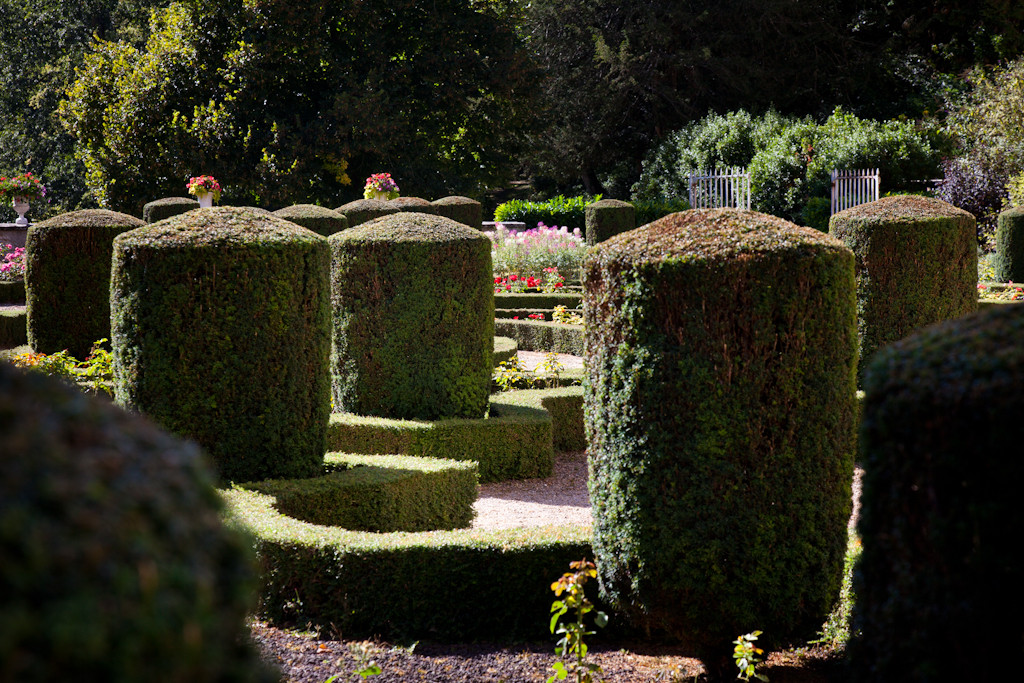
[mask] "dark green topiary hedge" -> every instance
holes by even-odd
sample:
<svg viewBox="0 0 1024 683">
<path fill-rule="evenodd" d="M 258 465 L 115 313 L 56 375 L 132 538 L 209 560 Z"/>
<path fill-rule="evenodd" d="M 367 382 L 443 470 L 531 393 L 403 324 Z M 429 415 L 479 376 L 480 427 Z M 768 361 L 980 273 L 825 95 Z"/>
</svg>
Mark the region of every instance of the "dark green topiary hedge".
<svg viewBox="0 0 1024 683">
<path fill-rule="evenodd" d="M 130 683 L 141 681 L 183 681 L 208 682 L 273 680 L 243 634 L 256 578 L 248 539 L 224 527 L 220 518 L 221 502 L 197 447 L 161 433 L 148 422 L 39 374 L 20 372 L 0 362 L 0 621 L 0 682 L 41 683 L 68 679 Z"/>
<path fill-rule="evenodd" d="M 18 276 L 10 279 L 0 279 L 0 304 L 25 304 L 26 301 L 24 280 L 22 276 Z"/>
<path fill-rule="evenodd" d="M 857 268 L 858 326 L 861 366 L 865 366 L 876 350 L 928 324 L 974 312 L 977 308 L 977 243 L 974 216 L 940 200 L 916 196 L 892 196 L 845 210 L 831 216 L 829 234 L 847 244 L 855 252 Z"/>
<path fill-rule="evenodd" d="M 404 213 L 381 218 L 329 237 L 332 257 L 331 290 L 334 321 L 331 360 L 331 383 L 335 410 L 363 415 L 433 420 L 450 417 L 479 418 L 487 412 L 494 338 L 494 312 L 490 240 L 481 233 L 444 217 Z"/>
<path fill-rule="evenodd" d="M 499 292 L 494 295 L 496 308 L 508 309 L 512 308 L 547 309 L 552 309 L 556 306 L 563 305 L 570 309 L 576 309 L 582 301 L 582 295 L 579 291 L 569 292 L 560 290 L 554 293 L 532 292 Z"/>
<path fill-rule="evenodd" d="M 112 245 L 114 238 L 124 232 L 143 225 L 142 221 L 126 214 L 98 209 L 77 211 L 60 215 L 29 227 L 26 240 L 26 270 L 25 275 L 28 342 L 35 351 L 50 354 L 66 349 L 74 357 L 83 358 L 88 354 L 94 342 L 102 338 L 110 338 L 110 280 Z"/>
<path fill-rule="evenodd" d="M 468 527 L 474 516 L 473 504 L 477 497 L 478 468 L 476 462 L 390 455 L 377 456 L 330 453 L 325 456 L 326 467 L 333 470 L 326 475 L 308 479 L 280 479 L 248 484 L 245 488 L 276 497 L 276 510 L 288 516 L 315 524 L 341 527 L 346 529 L 379 532 L 444 530 Z"/>
<path fill-rule="evenodd" d="M 348 228 L 349 226 L 348 220 L 344 214 L 320 206 L 308 204 L 301 204 L 283 208 L 272 213 L 277 217 L 287 220 L 310 230 L 325 237 Z"/>
<path fill-rule="evenodd" d="M 354 227 L 371 220 L 384 216 L 398 213 L 399 209 L 382 200 L 372 199 L 362 199 L 348 203 L 335 209 L 335 211 L 346 216 L 350 228 Z"/>
<path fill-rule="evenodd" d="M 994 262 L 996 280 L 1000 282 L 1024 282 L 1024 207 L 1015 207 L 1001 213 L 998 218 L 996 233 L 996 250 Z"/>
<path fill-rule="evenodd" d="M 199 202 L 194 199 L 183 197 L 169 197 L 152 201 L 144 205 L 143 210 L 143 222 L 148 224 L 152 223 L 199 208 Z"/>
<path fill-rule="evenodd" d="M 602 199 L 589 205 L 585 209 L 585 220 L 586 226 L 585 233 L 587 245 L 594 245 L 618 234 L 629 231 L 637 227 L 634 207 L 626 202 L 613 199 Z"/>
<path fill-rule="evenodd" d="M 0 349 L 7 349 L 22 345 L 27 343 L 26 311 L 23 305 L 9 310 L 0 310 Z"/>
<path fill-rule="evenodd" d="M 449 196 L 431 202 L 437 214 L 479 230 L 482 226 L 482 204 L 470 198 L 461 196 Z"/>
<path fill-rule="evenodd" d="M 1021 432 L 1017 419 L 1024 405 L 1024 307 L 1004 306 L 975 315 L 933 326 L 879 351 L 865 372 L 865 400 L 858 452 L 865 471 L 859 527 L 864 549 L 855 576 L 854 629 L 863 632 L 849 648 L 856 681 L 994 681 L 1006 678 L 1006 660 L 998 654 L 1016 655 L 1024 638 L 1019 616 L 1024 603 L 1020 590 L 1024 569 L 1013 548 L 1024 533 L 1024 517 L 1019 513 L 1020 482 L 1024 477 L 1024 460 L 1019 455 Z"/>
<path fill-rule="evenodd" d="M 494 366 L 497 367 L 500 363 L 511 360 L 516 359 L 518 349 L 517 342 L 512 338 L 496 336 L 494 341 L 493 360 Z"/>
<path fill-rule="evenodd" d="M 389 207 L 396 208 L 402 212 L 415 212 L 436 215 L 438 214 L 437 208 L 429 201 L 423 198 L 408 196 L 410 197 L 400 197 L 386 202 Z"/>
<path fill-rule="evenodd" d="M 585 333 L 583 326 L 531 320 L 495 319 L 495 334 L 515 339 L 520 350 L 562 353 L 580 356 L 584 355 Z"/>
<path fill-rule="evenodd" d="M 680 212 L 592 247 L 586 261 L 584 307 L 587 330 L 585 408 L 596 553 L 602 593 L 636 623 L 665 628 L 715 669 L 737 635 L 761 628 L 768 646 L 814 636 L 839 594 L 851 504 L 855 418 L 855 368 L 856 354 L 854 260 L 850 251 L 832 237 L 750 210 L 721 209 Z"/>
<path fill-rule="evenodd" d="M 240 481 L 313 476 L 321 471 L 329 412 L 328 362 L 330 331 L 328 284 L 330 256 L 326 239 L 287 221 L 243 208 L 222 207 L 187 213 L 123 235 L 116 239 L 111 294 L 116 395 L 119 403 L 149 415 L 170 430 L 198 441 L 211 455 L 222 479 Z"/>
</svg>

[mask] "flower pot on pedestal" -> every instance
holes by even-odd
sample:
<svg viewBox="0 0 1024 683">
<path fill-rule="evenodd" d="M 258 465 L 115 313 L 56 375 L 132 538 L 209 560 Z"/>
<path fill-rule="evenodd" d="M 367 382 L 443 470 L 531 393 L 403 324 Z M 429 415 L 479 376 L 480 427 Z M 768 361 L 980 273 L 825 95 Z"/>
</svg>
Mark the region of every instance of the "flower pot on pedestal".
<svg viewBox="0 0 1024 683">
<path fill-rule="evenodd" d="M 29 211 L 30 206 L 27 198 L 20 196 L 15 196 L 13 199 L 13 207 L 17 214 L 18 212 L 18 217 L 15 222 L 15 225 L 24 227 L 28 225 L 28 221 L 25 217 L 25 213 Z"/>
</svg>

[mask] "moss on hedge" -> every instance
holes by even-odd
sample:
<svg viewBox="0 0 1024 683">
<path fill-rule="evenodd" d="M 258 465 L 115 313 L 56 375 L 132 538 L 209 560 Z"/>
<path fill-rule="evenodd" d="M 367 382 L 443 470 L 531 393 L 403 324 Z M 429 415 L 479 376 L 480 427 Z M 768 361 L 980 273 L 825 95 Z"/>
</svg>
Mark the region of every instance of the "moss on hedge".
<svg viewBox="0 0 1024 683">
<path fill-rule="evenodd" d="M 562 353 L 580 356 L 584 355 L 585 335 L 583 326 L 531 320 L 497 319 L 495 323 L 495 333 L 515 339 L 520 350 Z"/>
<path fill-rule="evenodd" d="M 437 214 L 451 219 L 478 230 L 482 229 L 482 207 L 481 203 L 470 198 L 461 196 L 449 196 L 430 202 L 435 208 Z"/>
<path fill-rule="evenodd" d="M 112 305 L 115 387 L 118 402 L 152 417 L 171 431 L 196 440 L 210 453 L 222 478 L 237 481 L 312 476 L 321 470 L 329 410 L 328 360 L 330 333 L 328 286 L 329 252 L 326 239 L 284 220 L 244 208 L 222 207 L 191 212 L 124 234 L 115 241 Z"/>
<path fill-rule="evenodd" d="M 346 529 L 379 532 L 444 530 L 468 527 L 474 516 L 473 504 L 477 497 L 478 468 L 476 462 L 392 455 L 375 456 L 328 453 L 324 459 L 329 473 L 315 478 L 271 480 L 243 485 L 247 489 L 274 496 L 277 510 L 290 517 L 315 524 L 341 527 Z"/>
<path fill-rule="evenodd" d="M 0 348 L 5 349 L 27 344 L 26 310 L 24 306 L 0 311 Z"/>
<path fill-rule="evenodd" d="M 585 409 L 595 527 L 594 544 L 603 595 L 638 624 L 663 628 L 713 666 L 729 655 L 729 642 L 739 633 L 762 628 L 768 646 L 809 638 L 820 627 L 838 595 L 846 546 L 853 466 L 856 358 L 854 260 L 849 248 L 819 232 L 750 210 L 720 209 L 679 212 L 592 247 L 585 263 L 585 315 L 587 331 Z"/>
<path fill-rule="evenodd" d="M 550 582 L 564 572 L 569 562 L 591 554 L 588 527 L 545 527 L 499 531 L 470 530 L 377 534 L 313 525 L 277 513 L 272 497 L 238 489 L 224 492 L 235 518 L 255 533 L 257 550 L 263 570 L 260 616 L 279 624 L 331 626 L 349 637 L 422 638 L 454 641 L 485 638 L 538 639 L 549 636 L 546 619 L 552 599 Z M 486 609 L 467 608 L 467 596 L 472 596 L 472 605 L 486 605 Z"/>
<path fill-rule="evenodd" d="M 197 200 L 184 197 L 169 197 L 152 201 L 144 205 L 143 210 L 143 222 L 148 224 L 152 223 L 199 208 L 199 204 Z"/>
<path fill-rule="evenodd" d="M 301 204 L 283 208 L 272 213 L 278 217 L 297 224 L 325 237 L 349 228 L 349 224 L 345 214 L 316 205 L 306 204 Z"/>
<path fill-rule="evenodd" d="M 389 207 L 396 208 L 401 212 L 412 212 L 423 213 L 433 215 L 438 215 L 437 208 L 429 201 L 422 198 L 409 196 L 407 197 L 400 197 L 386 202 Z"/>
<path fill-rule="evenodd" d="M 1024 207 L 1015 207 L 1000 213 L 998 219 L 996 233 L 996 249 L 994 263 L 996 280 L 1000 282 L 1024 282 Z"/>
<path fill-rule="evenodd" d="M 36 373 L 22 373 L 0 362 L 0 614 L 0 680 L 39 683 L 68 679 L 121 682 L 171 680 L 204 682 L 273 680 L 243 635 L 256 578 L 248 539 L 224 527 L 219 514 L 223 506 L 198 448 L 161 432 L 147 421 Z"/>
<path fill-rule="evenodd" d="M 418 213 L 404 213 L 381 218 L 329 237 L 332 256 L 331 291 L 334 321 L 331 361 L 331 381 L 335 410 L 366 415 L 429 420 L 453 417 L 478 418 L 486 413 L 493 364 L 494 322 L 490 241 L 481 233 L 446 218 Z"/>
<path fill-rule="evenodd" d="M 865 365 L 876 350 L 909 334 L 920 327 L 942 320 L 961 316 L 977 310 L 977 242 L 974 216 L 940 200 L 915 196 L 893 196 L 851 208 L 833 215 L 830 220 L 830 235 L 839 239 L 852 249 L 856 257 L 858 320 L 861 366 Z"/>
<path fill-rule="evenodd" d="M 28 341 L 35 351 L 50 354 L 66 349 L 72 356 L 83 358 L 88 354 L 94 342 L 111 336 L 110 315 L 110 283 L 112 244 L 115 237 L 124 232 L 143 225 L 142 221 L 126 214 L 97 209 L 67 213 L 30 226 L 26 236 L 25 275 Z"/>
<path fill-rule="evenodd" d="M 384 216 L 399 213 L 398 207 L 389 205 L 386 201 L 374 199 L 363 199 L 350 202 L 334 210 L 346 216 L 350 229 L 371 220 Z"/>
<path fill-rule="evenodd" d="M 636 227 L 635 212 L 633 205 L 627 202 L 613 199 L 603 199 L 586 206 L 584 211 L 586 228 L 585 233 L 587 244 L 592 245 L 602 242 L 615 235 L 630 231 Z"/>
<path fill-rule="evenodd" d="M 865 400 L 858 452 L 865 471 L 859 527 L 864 549 L 855 576 L 854 626 L 863 633 L 850 647 L 856 680 L 998 680 L 1005 676 L 1005 663 L 992 655 L 999 642 L 1011 643 L 1015 651 L 1024 635 L 1017 616 L 1024 605 L 1020 590 L 1024 569 L 1011 548 L 1024 532 L 1024 519 L 1019 512 L 1019 483 L 1024 476 L 1024 459 L 1019 458 L 1021 433 L 1017 418 L 1024 405 L 1024 308 L 1005 306 L 932 326 L 878 352 L 865 372 Z"/>
</svg>

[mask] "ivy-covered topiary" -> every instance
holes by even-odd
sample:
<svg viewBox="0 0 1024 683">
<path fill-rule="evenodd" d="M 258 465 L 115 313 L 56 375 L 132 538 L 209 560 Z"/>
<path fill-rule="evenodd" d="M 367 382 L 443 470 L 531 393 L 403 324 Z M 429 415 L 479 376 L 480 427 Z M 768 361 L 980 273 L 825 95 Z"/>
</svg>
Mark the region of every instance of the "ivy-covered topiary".
<svg viewBox="0 0 1024 683">
<path fill-rule="evenodd" d="M 275 216 L 295 223 L 325 237 L 348 228 L 348 220 L 344 214 L 320 206 L 308 204 L 302 204 L 286 207 L 274 212 Z"/>
<path fill-rule="evenodd" d="M 437 214 L 451 219 L 479 230 L 482 226 L 482 206 L 480 202 L 464 196 L 448 196 L 431 202 L 435 208 Z"/>
<path fill-rule="evenodd" d="M 862 634 L 850 644 L 853 678 L 866 681 L 998 680 L 1005 677 L 1006 663 L 996 652 L 1018 653 L 1024 634 L 1018 615 L 1024 604 L 1020 591 L 1024 568 L 1011 547 L 1024 533 L 1019 501 L 1024 462 L 1019 456 L 1021 429 L 1016 421 L 1024 405 L 1024 307 L 1005 306 L 931 326 L 878 352 L 865 372 L 865 396 L 859 444 L 860 461 L 865 470 L 859 528 L 864 547 L 855 576 L 854 628 Z"/>
<path fill-rule="evenodd" d="M 847 247 L 823 234 L 765 214 L 731 209 L 708 209 L 676 213 L 591 248 L 584 266 L 586 352 L 585 412 L 594 521 L 594 544 L 602 593 L 635 623 L 665 629 L 716 669 L 735 635 L 762 628 L 771 646 L 814 635 L 839 595 L 851 502 L 855 417 L 855 369 L 856 355 L 854 258 Z"/>
<path fill-rule="evenodd" d="M 360 199 L 348 203 L 334 210 L 346 216 L 350 228 L 380 217 L 400 212 L 397 206 L 391 206 L 388 202 L 375 199 Z"/>
<path fill-rule="evenodd" d="M 829 234 L 848 245 L 856 255 L 858 324 L 861 366 L 865 366 L 876 349 L 906 336 L 922 326 L 974 312 L 977 308 L 977 243 L 974 217 L 969 213 L 937 199 L 915 196 L 892 196 L 845 210 L 831 216 Z"/>
<path fill-rule="evenodd" d="M 143 210 L 143 221 L 148 224 L 153 223 L 200 207 L 197 200 L 191 198 L 181 197 L 169 197 L 152 201 L 144 205 Z"/>
<path fill-rule="evenodd" d="M 593 245 L 606 240 L 615 235 L 632 230 L 636 227 L 634 207 L 630 203 L 613 199 L 602 199 L 586 206 L 585 211 L 585 236 L 588 245 Z"/>
<path fill-rule="evenodd" d="M 129 683 L 139 681 L 273 681 L 243 633 L 257 578 L 247 538 L 221 524 L 221 502 L 197 447 L 161 432 L 145 420 L 39 374 L 19 372 L 5 362 L 0 365 L 0 681 L 39 683 L 67 679 Z"/>
<path fill-rule="evenodd" d="M 384 417 L 433 420 L 450 417 L 480 418 L 486 414 L 493 363 L 494 307 L 490 240 L 481 233 L 444 217 L 404 213 L 381 218 L 329 237 L 332 258 L 331 291 L 334 324 L 331 359 L 331 383 L 335 410 Z"/>
<path fill-rule="evenodd" d="M 996 250 L 994 262 L 996 280 L 1000 282 L 1024 282 L 1024 207 L 1014 207 L 1001 213 L 998 218 L 996 233 Z"/>
<path fill-rule="evenodd" d="M 36 352 L 51 354 L 65 349 L 74 357 L 85 358 L 96 340 L 110 337 L 110 284 L 112 241 L 121 233 L 143 225 L 142 221 L 126 214 L 101 209 L 77 211 L 60 215 L 29 227 L 26 240 L 25 276 L 28 342 Z"/>
<path fill-rule="evenodd" d="M 120 236 L 115 242 L 111 311 L 116 396 L 118 403 L 148 415 L 173 432 L 196 440 L 211 454 L 221 479 L 239 481 L 312 476 L 321 472 L 329 413 L 329 250 L 325 239 L 290 222 L 245 208 L 219 207 L 184 214 Z"/>
<path fill-rule="evenodd" d="M 437 215 L 437 208 L 427 200 L 422 198 L 409 196 L 410 197 L 399 197 L 387 202 L 388 206 L 395 208 L 402 212 L 415 212 L 433 215 Z"/>
</svg>

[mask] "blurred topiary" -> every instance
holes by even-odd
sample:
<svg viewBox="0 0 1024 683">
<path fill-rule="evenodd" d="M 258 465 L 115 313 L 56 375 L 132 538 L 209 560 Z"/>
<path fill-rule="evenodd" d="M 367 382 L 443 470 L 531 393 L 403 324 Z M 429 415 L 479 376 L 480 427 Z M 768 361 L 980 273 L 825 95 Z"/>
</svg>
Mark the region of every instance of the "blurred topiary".
<svg viewBox="0 0 1024 683">
<path fill-rule="evenodd" d="M 590 491 L 594 515 L 594 544 L 603 595 L 631 620 L 650 628 L 665 628 L 716 670 L 735 635 L 760 628 L 775 646 L 815 634 L 839 595 L 850 511 L 855 422 L 855 370 L 856 354 L 854 260 L 848 248 L 828 236 L 764 214 L 732 209 L 682 211 L 592 247 L 584 268 L 586 347 L 585 417 L 590 459 Z"/>
<path fill-rule="evenodd" d="M 468 197 L 458 196 L 448 196 L 432 202 L 436 210 L 436 214 L 443 216 L 477 229 L 482 229 L 482 204 Z"/>
<path fill-rule="evenodd" d="M 388 201 L 387 205 L 397 209 L 402 212 L 416 212 L 434 215 L 437 215 L 437 208 L 427 200 L 419 197 L 407 196 L 409 197 L 400 197 Z"/>
<path fill-rule="evenodd" d="M 480 232 L 444 217 L 404 213 L 379 219 L 330 237 L 332 262 L 331 287 L 334 327 L 331 358 L 332 390 L 335 410 L 373 416 L 434 420 L 451 417 L 481 418 L 486 414 L 491 379 L 494 332 L 494 303 L 490 240 Z"/>
<path fill-rule="evenodd" d="M 996 230 L 995 277 L 998 282 L 1024 282 L 1024 207 L 1016 207 L 1000 213 Z"/>
<path fill-rule="evenodd" d="M 70 212 L 30 226 L 26 239 L 26 270 L 25 275 L 28 341 L 34 351 L 49 354 L 65 350 L 74 357 L 83 358 L 88 355 L 94 341 L 110 337 L 110 282 L 112 242 L 119 233 L 144 225 L 139 219 L 125 214 L 99 209 Z"/>
<path fill-rule="evenodd" d="M 350 228 L 382 216 L 398 213 L 400 208 L 382 200 L 370 199 L 354 200 L 334 210 L 346 216 Z"/>
<path fill-rule="evenodd" d="M 286 207 L 274 212 L 273 215 L 297 224 L 325 237 L 348 228 L 348 218 L 342 213 L 311 204 L 301 204 Z"/>
<path fill-rule="evenodd" d="M 145 420 L 36 373 L 23 373 L 0 363 L 0 590 L 0 681 L 27 683 L 75 679 L 127 683 L 139 681 L 274 681 L 245 637 L 245 619 L 254 597 L 256 575 L 247 538 L 221 524 L 221 502 L 197 447 L 161 432 Z"/>
<path fill-rule="evenodd" d="M 589 205 L 585 209 L 585 236 L 588 245 L 593 245 L 603 241 L 615 235 L 634 229 L 636 225 L 635 211 L 632 205 L 623 201 L 612 199 L 602 199 Z"/>
<path fill-rule="evenodd" d="M 858 328 L 862 369 L 876 349 L 906 336 L 922 326 L 974 312 L 977 308 L 977 246 L 974 216 L 941 200 L 916 196 L 892 196 L 837 212 L 830 220 L 830 234 L 847 244 L 856 254 L 857 263 Z"/>
<path fill-rule="evenodd" d="M 849 647 L 855 681 L 993 681 L 1005 678 L 1006 661 L 995 652 L 1018 653 L 1024 634 L 1019 618 L 1024 602 L 1019 588 L 1024 577 L 1024 567 L 1009 546 L 1024 533 L 1024 519 L 1019 512 L 1019 483 L 1024 476 L 1024 460 L 1011 454 L 1019 452 L 1021 432 L 1015 418 L 1024 405 L 1024 311 L 1016 306 L 1007 306 L 930 327 L 879 352 L 867 367 L 859 453 L 865 471 L 859 529 L 864 548 L 855 576 L 853 629 L 862 633 Z"/>
<path fill-rule="evenodd" d="M 321 472 L 329 413 L 328 357 L 330 336 L 329 309 L 329 250 L 325 239 L 282 219 L 243 208 L 219 207 L 184 214 L 123 235 L 116 240 L 111 288 L 111 309 L 116 401 L 148 415 L 172 432 L 194 439 L 210 453 L 222 479 L 238 481 L 312 476 Z"/>
<path fill-rule="evenodd" d="M 199 208 L 199 203 L 194 199 L 182 197 L 169 197 L 152 201 L 144 205 L 143 210 L 143 222 L 147 223 L 153 223 L 194 209 Z"/>
</svg>

